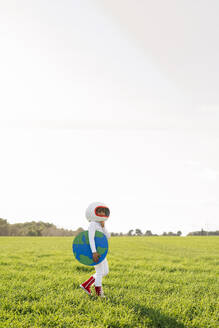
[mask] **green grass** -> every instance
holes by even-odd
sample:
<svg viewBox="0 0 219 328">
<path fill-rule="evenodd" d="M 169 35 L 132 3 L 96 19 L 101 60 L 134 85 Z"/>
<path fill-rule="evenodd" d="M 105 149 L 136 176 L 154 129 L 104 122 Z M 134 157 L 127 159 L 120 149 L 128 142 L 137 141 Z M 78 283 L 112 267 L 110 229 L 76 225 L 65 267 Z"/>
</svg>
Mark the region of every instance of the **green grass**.
<svg viewBox="0 0 219 328">
<path fill-rule="evenodd" d="M 214 328 L 219 327 L 219 269 L 219 237 L 114 237 L 109 240 L 110 249 L 108 259 L 110 272 L 108 276 L 103 278 L 103 283 L 106 299 L 91 298 L 79 288 L 79 284 L 88 278 L 95 271 L 91 268 L 84 266 L 75 260 L 72 253 L 72 238 L 68 237 L 0 237 L 0 328 L 57 327 L 67 328 L 78 327 L 120 327 L 199 328 Z"/>
</svg>

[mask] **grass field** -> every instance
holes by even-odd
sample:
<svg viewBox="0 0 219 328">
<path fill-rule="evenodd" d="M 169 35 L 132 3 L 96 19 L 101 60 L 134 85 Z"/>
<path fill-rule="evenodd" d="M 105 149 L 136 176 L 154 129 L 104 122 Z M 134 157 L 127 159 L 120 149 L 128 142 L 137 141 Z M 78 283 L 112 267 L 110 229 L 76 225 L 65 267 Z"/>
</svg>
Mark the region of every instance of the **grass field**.
<svg viewBox="0 0 219 328">
<path fill-rule="evenodd" d="M 191 327 L 200 328 L 219 328 L 219 237 L 114 237 L 109 240 L 110 248 L 108 258 L 110 272 L 108 276 L 103 278 L 103 283 L 106 299 L 102 299 L 88 296 L 79 288 L 79 284 L 85 280 L 94 272 L 92 268 L 83 266 L 74 259 L 72 252 L 72 238 L 68 237 L 0 237 L 0 328 L 57 327 L 67 328 L 74 327 L 158 327 L 187 328 Z"/>
</svg>

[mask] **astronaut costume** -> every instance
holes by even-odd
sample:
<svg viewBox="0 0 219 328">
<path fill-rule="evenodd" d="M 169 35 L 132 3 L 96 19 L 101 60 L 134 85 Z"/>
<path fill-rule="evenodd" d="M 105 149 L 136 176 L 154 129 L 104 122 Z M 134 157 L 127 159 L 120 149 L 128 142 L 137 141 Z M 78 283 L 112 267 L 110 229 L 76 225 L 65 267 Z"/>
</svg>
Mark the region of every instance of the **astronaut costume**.
<svg viewBox="0 0 219 328">
<path fill-rule="evenodd" d="M 110 233 L 106 229 L 105 227 L 102 227 L 100 222 L 107 220 L 110 214 L 110 210 L 105 204 L 96 202 L 91 204 L 90 204 L 86 211 L 86 218 L 90 223 L 88 229 L 88 233 L 89 241 L 92 253 L 96 253 L 97 252 L 94 239 L 95 233 L 96 231 L 100 231 L 106 235 L 107 239 L 110 237 Z M 95 287 L 96 295 L 103 297 L 102 282 L 102 277 L 108 274 L 109 271 L 107 259 L 105 258 L 102 262 L 94 266 L 96 273 L 83 283 L 79 286 L 88 294 L 91 295 L 90 287 L 94 283 Z M 99 210 L 100 211 L 105 214 L 99 214 Z"/>
</svg>

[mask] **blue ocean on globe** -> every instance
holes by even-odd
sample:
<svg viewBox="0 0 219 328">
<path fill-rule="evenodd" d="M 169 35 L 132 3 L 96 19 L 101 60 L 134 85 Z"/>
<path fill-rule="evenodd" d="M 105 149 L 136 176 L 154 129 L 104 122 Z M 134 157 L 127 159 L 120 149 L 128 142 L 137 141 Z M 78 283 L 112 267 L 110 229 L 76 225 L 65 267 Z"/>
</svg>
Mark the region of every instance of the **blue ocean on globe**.
<svg viewBox="0 0 219 328">
<path fill-rule="evenodd" d="M 90 247 L 88 235 L 88 231 L 83 231 L 77 235 L 73 241 L 72 250 L 73 248 L 73 253 L 76 259 L 81 263 L 85 265 L 92 266 L 96 265 L 102 262 L 105 258 L 107 254 L 108 250 L 108 242 L 107 238 L 102 232 L 98 231 L 96 231 L 95 236 L 94 238 L 97 252 L 101 255 L 98 262 L 94 262 L 92 256 L 92 252 Z"/>
</svg>

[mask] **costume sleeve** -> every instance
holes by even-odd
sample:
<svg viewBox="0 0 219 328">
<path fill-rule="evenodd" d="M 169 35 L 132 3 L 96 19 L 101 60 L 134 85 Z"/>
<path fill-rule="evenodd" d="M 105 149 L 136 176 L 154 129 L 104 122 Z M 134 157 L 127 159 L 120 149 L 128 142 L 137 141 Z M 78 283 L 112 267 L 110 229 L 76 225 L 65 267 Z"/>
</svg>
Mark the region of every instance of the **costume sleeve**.
<svg viewBox="0 0 219 328">
<path fill-rule="evenodd" d="M 111 232 L 110 234 L 104 226 L 103 231 L 107 238 L 108 240 L 111 236 Z"/>
<path fill-rule="evenodd" d="M 92 223 L 91 222 L 88 229 L 88 233 L 89 241 L 92 253 L 95 253 L 96 251 L 95 241 L 94 239 L 96 228 L 95 230 L 95 225 Z"/>
</svg>

